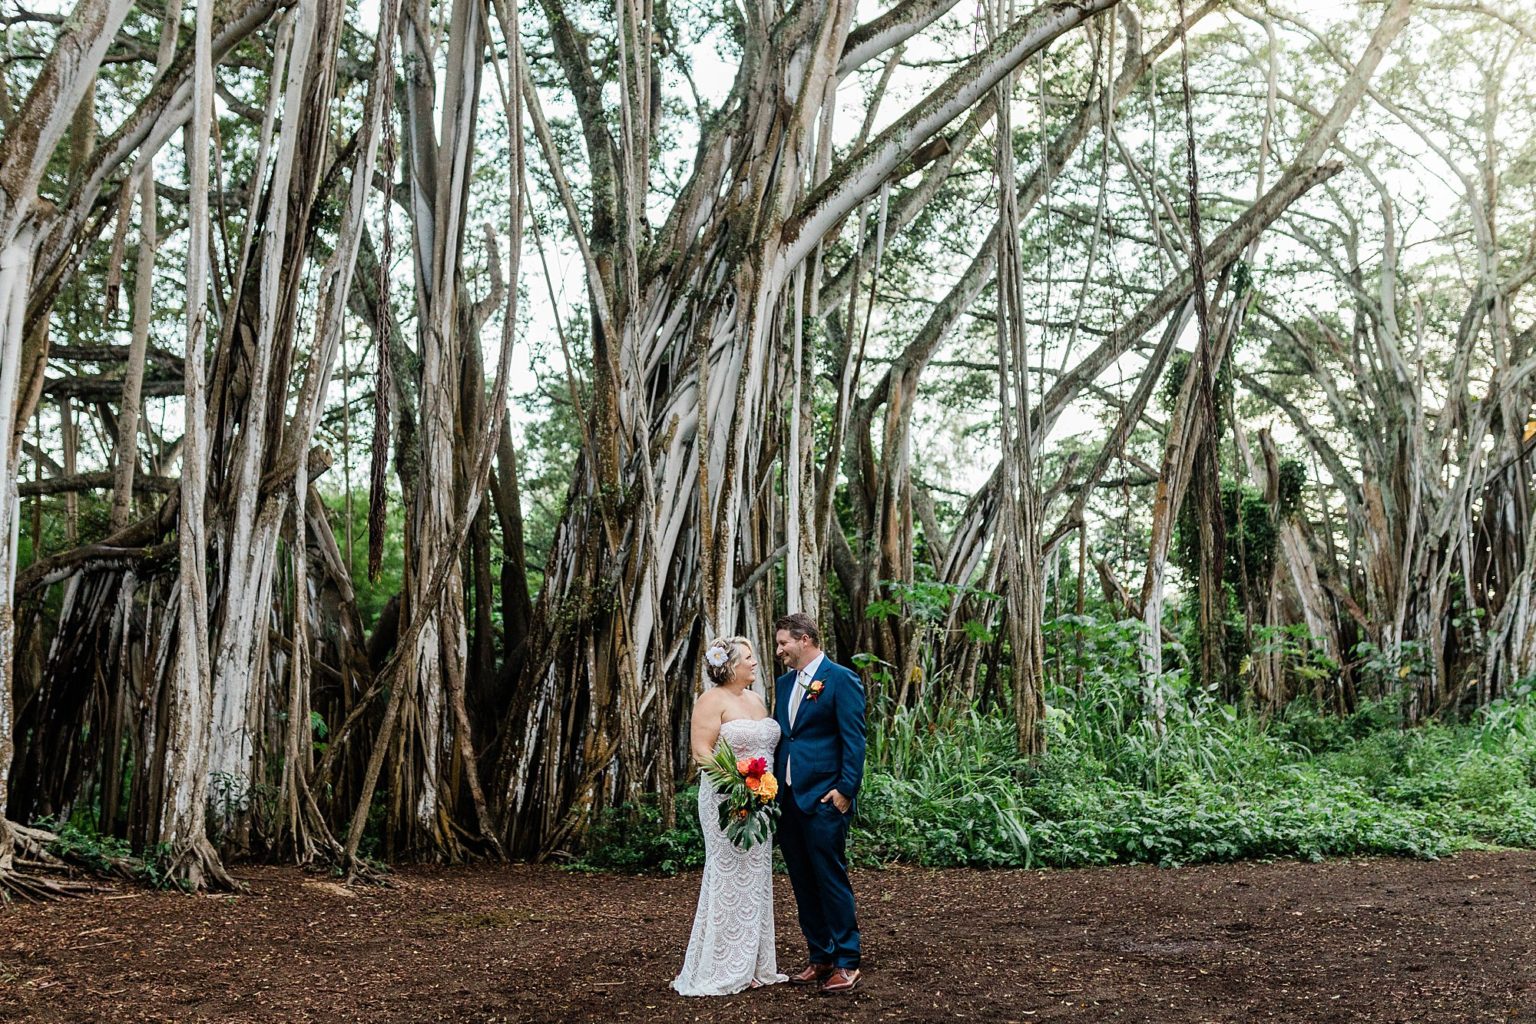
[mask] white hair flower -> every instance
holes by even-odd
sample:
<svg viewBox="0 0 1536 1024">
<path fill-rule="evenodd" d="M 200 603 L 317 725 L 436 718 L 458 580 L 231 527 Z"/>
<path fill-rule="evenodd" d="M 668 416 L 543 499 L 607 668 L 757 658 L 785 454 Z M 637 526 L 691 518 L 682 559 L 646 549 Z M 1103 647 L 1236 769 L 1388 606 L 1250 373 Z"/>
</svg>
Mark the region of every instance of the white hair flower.
<svg viewBox="0 0 1536 1024">
<path fill-rule="evenodd" d="M 727 646 L 723 644 L 716 644 L 707 649 L 705 656 L 706 660 L 711 666 L 717 668 L 723 667 L 729 659 L 729 652 Z"/>
</svg>

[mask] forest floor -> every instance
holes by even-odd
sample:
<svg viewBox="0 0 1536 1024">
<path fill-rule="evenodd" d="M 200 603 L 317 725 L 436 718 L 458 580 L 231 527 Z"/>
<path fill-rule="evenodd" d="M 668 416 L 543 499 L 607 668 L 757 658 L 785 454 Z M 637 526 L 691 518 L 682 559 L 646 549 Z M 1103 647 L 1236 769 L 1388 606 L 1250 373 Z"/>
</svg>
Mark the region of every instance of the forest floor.
<svg viewBox="0 0 1536 1024">
<path fill-rule="evenodd" d="M 392 888 L 350 888 L 288 868 L 254 867 L 235 872 L 251 887 L 248 896 L 194 896 L 130 889 L 84 899 L 0 909 L 0 1022 L 427 1022 L 831 1021 L 1286 1022 L 1536 1022 L 1536 852 L 1480 852 L 1433 862 L 1384 859 L 1043 871 L 891 870 L 856 873 L 867 973 L 853 995 L 830 998 L 782 985 L 718 1000 L 683 999 L 669 990 L 690 930 L 699 879 L 587 875 L 531 866 L 401 870 Z M 801 947 L 787 880 L 776 877 L 780 969 L 798 969 Z"/>
</svg>

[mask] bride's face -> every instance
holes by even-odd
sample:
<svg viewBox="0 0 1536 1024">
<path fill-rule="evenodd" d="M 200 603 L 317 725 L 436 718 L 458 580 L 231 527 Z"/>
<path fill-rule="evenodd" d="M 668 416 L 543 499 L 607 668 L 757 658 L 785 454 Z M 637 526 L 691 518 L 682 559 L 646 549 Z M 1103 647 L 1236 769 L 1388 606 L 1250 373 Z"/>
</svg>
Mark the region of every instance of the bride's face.
<svg viewBox="0 0 1536 1024">
<path fill-rule="evenodd" d="M 752 646 L 743 644 L 743 657 L 735 665 L 734 680 L 745 685 L 750 685 L 755 678 L 758 665 Z"/>
</svg>

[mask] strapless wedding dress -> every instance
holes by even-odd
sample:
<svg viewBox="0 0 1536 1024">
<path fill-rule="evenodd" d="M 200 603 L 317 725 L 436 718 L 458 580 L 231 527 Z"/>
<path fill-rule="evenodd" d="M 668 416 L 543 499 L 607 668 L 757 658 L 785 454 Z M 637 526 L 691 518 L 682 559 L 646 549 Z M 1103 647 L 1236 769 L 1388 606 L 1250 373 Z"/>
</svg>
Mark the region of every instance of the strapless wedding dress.
<svg viewBox="0 0 1536 1024">
<path fill-rule="evenodd" d="M 758 985 L 786 982 L 787 977 L 777 972 L 772 884 L 772 842 L 762 841 L 743 851 L 732 843 L 718 825 L 718 798 L 707 777 L 701 776 L 698 809 L 705 842 L 705 863 L 698 906 L 682 970 L 671 986 L 684 996 L 727 995 Z M 722 724 L 721 735 L 739 758 L 764 757 L 771 766 L 781 730 L 772 717 L 756 720 L 737 719 Z"/>
</svg>

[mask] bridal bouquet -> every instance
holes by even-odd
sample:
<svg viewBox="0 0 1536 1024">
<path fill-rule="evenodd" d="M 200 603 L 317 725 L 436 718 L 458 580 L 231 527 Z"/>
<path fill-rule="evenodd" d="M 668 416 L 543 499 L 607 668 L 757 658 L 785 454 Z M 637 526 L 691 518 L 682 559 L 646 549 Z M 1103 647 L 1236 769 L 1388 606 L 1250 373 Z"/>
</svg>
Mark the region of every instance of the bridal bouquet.
<svg viewBox="0 0 1536 1024">
<path fill-rule="evenodd" d="M 746 850 L 771 836 L 773 824 L 779 816 L 780 810 L 774 799 L 778 791 L 778 781 L 768 769 L 766 758 L 738 759 L 728 743 L 722 739 L 712 759 L 701 765 L 701 771 L 708 776 L 721 799 L 719 805 L 719 826 L 736 846 Z"/>
</svg>

